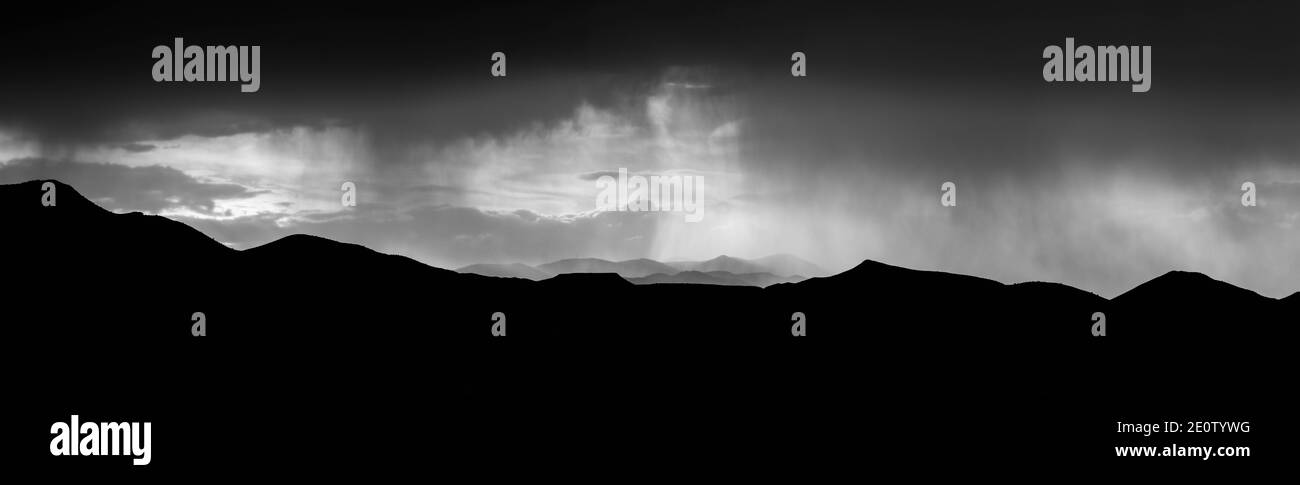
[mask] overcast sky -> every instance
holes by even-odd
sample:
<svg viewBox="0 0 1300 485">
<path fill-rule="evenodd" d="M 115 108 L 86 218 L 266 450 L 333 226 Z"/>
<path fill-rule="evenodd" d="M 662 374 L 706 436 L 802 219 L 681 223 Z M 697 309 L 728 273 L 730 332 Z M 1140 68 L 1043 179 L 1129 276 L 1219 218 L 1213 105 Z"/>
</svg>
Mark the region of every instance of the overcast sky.
<svg viewBox="0 0 1300 485">
<path fill-rule="evenodd" d="M 1038 3 L 997 7 L 848 9 L 835 3 L 692 2 L 624 5 L 532 2 L 527 6 L 420 12 L 401 7 L 202 8 L 98 7 L 74 14 L 53 10 L 7 14 L 0 92 L 0 183 L 57 177 L 109 209 L 173 216 L 236 248 L 253 247 L 294 232 L 321 235 L 451 268 L 482 262 L 540 263 L 567 257 L 686 259 L 790 253 L 839 271 L 868 258 L 902 266 L 967 273 L 1009 282 L 1042 280 L 1066 283 L 1110 297 L 1169 270 L 1196 270 L 1276 298 L 1300 289 L 1300 38 L 1295 11 L 1246 3 L 1185 12 L 1130 3 L 1072 5 L 1053 11 Z M 706 179 L 704 221 L 688 224 L 680 214 L 597 211 L 595 175 L 619 170 L 696 175 Z M 261 45 L 261 89 L 244 95 L 235 83 L 155 83 L 151 50 L 179 36 L 196 45 Z M 1134 94 L 1127 83 L 1049 83 L 1042 81 L 1043 47 L 1063 44 L 1069 35 L 1080 45 L 1151 45 L 1152 90 Z M 349 180 L 358 186 L 358 207 L 342 208 L 339 187 Z M 957 183 L 957 208 L 940 207 L 940 184 Z M 808 77 L 790 77 L 790 55 L 806 53 Z M 507 53 L 507 77 L 489 76 L 494 51 Z M 1240 186 L 1255 181 L 1259 206 L 1242 207 Z"/>
</svg>

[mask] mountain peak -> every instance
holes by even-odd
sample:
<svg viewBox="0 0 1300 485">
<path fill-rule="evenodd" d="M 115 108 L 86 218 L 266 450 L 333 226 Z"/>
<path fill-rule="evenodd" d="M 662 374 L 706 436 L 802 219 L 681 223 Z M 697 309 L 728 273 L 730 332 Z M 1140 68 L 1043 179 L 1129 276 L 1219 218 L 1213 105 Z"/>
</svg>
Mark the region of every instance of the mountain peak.
<svg viewBox="0 0 1300 485">
<path fill-rule="evenodd" d="M 422 266 L 427 266 L 404 256 L 390 255 L 382 253 L 361 245 L 337 241 L 322 237 L 299 233 L 283 237 L 277 240 L 243 251 L 252 255 L 263 257 L 288 258 L 308 261 L 325 258 L 327 253 L 329 258 L 345 257 L 352 258 L 367 258 L 373 256 L 382 256 L 389 258 L 408 260 Z"/>
<path fill-rule="evenodd" d="M 726 255 L 721 255 L 712 259 L 688 266 L 681 269 L 689 269 L 706 273 L 716 271 L 723 271 L 734 274 L 758 273 L 769 272 L 770 269 L 751 261 Z"/>
<path fill-rule="evenodd" d="M 1140 285 L 1134 289 L 1140 288 L 1144 286 L 1160 286 L 1183 285 L 1228 285 L 1211 277 L 1203 273 L 1178 270 L 1173 270 L 1167 272 Z"/>
<path fill-rule="evenodd" d="M 891 265 L 870 259 L 866 259 L 848 270 L 841 273 L 842 274 L 865 274 L 883 271 L 895 271 L 905 269 L 900 267 Z"/>
<path fill-rule="evenodd" d="M 1204 273 L 1174 270 L 1139 285 L 1115 298 L 1114 301 L 1121 302 L 1137 299 L 1149 300 L 1154 299 L 1167 301 L 1206 298 L 1220 300 L 1265 298 L 1259 294 L 1213 278 Z"/>
<path fill-rule="evenodd" d="M 249 251 L 268 250 L 299 250 L 309 248 L 317 248 L 334 247 L 341 248 L 346 247 L 365 248 L 354 244 L 345 243 L 317 236 L 307 234 L 295 233 L 281 238 L 263 245 L 252 248 Z"/>
<path fill-rule="evenodd" d="M 858 284 L 883 284 L 894 287 L 908 287 L 939 283 L 949 285 L 962 285 L 970 289 L 989 290 L 1006 285 L 990 279 L 958 273 L 953 273 L 942 271 L 913 269 L 891 265 L 872 260 L 865 260 L 849 270 L 820 280 L 849 281 Z"/>
<path fill-rule="evenodd" d="M 43 209 L 57 210 L 61 213 L 68 213 L 76 211 L 88 211 L 96 214 L 109 212 L 91 201 L 73 187 L 57 180 L 47 179 L 22 182 L 16 184 L 0 185 L 0 203 L 9 208 L 17 207 L 30 210 Z M 46 183 L 53 183 L 55 193 L 55 207 L 47 208 L 42 206 L 43 197 L 46 192 L 43 188 Z"/>
</svg>

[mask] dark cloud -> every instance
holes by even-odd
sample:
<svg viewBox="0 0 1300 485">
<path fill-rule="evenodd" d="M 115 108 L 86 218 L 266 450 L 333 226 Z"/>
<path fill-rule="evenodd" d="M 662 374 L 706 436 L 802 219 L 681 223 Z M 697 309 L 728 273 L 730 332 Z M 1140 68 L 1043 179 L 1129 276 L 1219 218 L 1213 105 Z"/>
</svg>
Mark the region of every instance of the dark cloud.
<svg viewBox="0 0 1300 485">
<path fill-rule="evenodd" d="M 621 103 L 652 79 L 686 65 L 706 77 L 674 76 L 676 85 L 752 91 L 755 83 L 774 83 L 784 89 L 761 98 L 777 107 L 814 89 L 835 100 L 852 91 L 918 95 L 951 94 L 964 99 L 995 99 L 1013 113 L 1029 108 L 1072 108 L 1100 101 L 1093 115 L 1129 116 L 1153 105 L 1186 106 L 1178 118 L 1161 116 L 1157 121 L 1193 120 L 1248 101 L 1295 109 L 1297 72 L 1287 60 L 1300 57 L 1290 5 L 1227 4 L 1194 8 L 1096 1 L 1087 9 L 1030 2 L 972 6 L 846 5 L 836 2 L 665 2 L 652 7 L 635 2 L 541 2 L 518 5 L 468 4 L 441 7 L 435 12 L 388 2 L 358 5 L 346 16 L 330 16 L 294 2 L 263 6 L 255 17 L 221 10 L 195 15 L 163 5 L 131 4 L 69 12 L 51 3 L 14 6 L 9 18 L 40 18 L 43 22 L 10 24 L 0 36 L 13 48 L 5 57 L 10 74 L 0 80 L 0 123 L 29 130 L 50 144 L 129 142 L 194 134 L 206 136 L 334 122 L 369 127 L 388 141 L 469 136 L 565 116 L 580 101 L 607 107 Z M 1068 34 L 1090 44 L 1103 41 L 1153 44 L 1156 50 L 1154 90 L 1140 98 L 1103 86 L 1046 87 L 1039 77 L 1042 46 L 1061 42 Z M 228 85 L 152 82 L 150 49 L 177 36 L 199 44 L 254 44 L 264 46 L 263 90 L 247 96 Z M 794 81 L 788 77 L 789 53 L 795 49 L 809 54 L 810 78 Z M 509 53 L 510 76 L 498 80 L 486 76 L 491 51 Z M 879 107 L 847 99 L 848 104 L 815 110 L 808 116 Z M 808 129 L 830 128 L 828 124 L 812 123 Z M 949 116 L 966 108 L 950 105 Z M 1131 105 L 1128 111 L 1108 99 Z"/>
<path fill-rule="evenodd" d="M 28 158 L 22 158 L 0 165 L 0 183 L 10 184 L 39 179 L 56 179 L 73 186 L 85 196 L 107 209 L 118 211 L 138 211 L 155 213 L 168 209 L 184 208 L 203 213 L 213 213 L 216 200 L 249 198 L 260 193 L 235 184 L 203 182 L 176 169 L 162 166 L 128 167 L 122 165 Z"/>
</svg>

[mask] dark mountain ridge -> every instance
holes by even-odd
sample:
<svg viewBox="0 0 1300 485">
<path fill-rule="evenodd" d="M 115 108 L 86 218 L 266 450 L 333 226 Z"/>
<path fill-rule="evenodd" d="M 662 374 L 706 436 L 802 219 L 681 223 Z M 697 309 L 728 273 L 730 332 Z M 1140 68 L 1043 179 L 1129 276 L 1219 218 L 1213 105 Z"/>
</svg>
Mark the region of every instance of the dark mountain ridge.
<svg viewBox="0 0 1300 485">
<path fill-rule="evenodd" d="M 402 443 L 404 462 L 424 463 L 426 447 L 404 426 L 360 426 L 324 431 L 312 424 L 340 418 L 426 417 L 469 455 L 491 456 L 502 436 L 601 436 L 613 422 L 628 436 L 689 436 L 702 430 L 737 438 L 737 452 L 757 453 L 798 442 L 837 454 L 807 430 L 842 429 L 887 437 L 891 449 L 878 450 L 883 458 L 905 460 L 956 421 L 1001 448 L 1023 444 L 1021 434 L 1005 440 L 1007 422 L 1057 423 L 1064 415 L 1095 418 L 1050 447 L 1021 450 L 1016 459 L 1060 464 L 1103 455 L 1115 441 L 1110 405 L 1123 401 L 1126 414 L 1178 420 L 1212 408 L 1218 418 L 1270 421 L 1258 402 L 1293 410 L 1269 369 L 1290 368 L 1297 296 L 1275 301 L 1200 275 L 1171 274 L 1153 280 L 1113 300 L 1057 283 L 1003 283 L 971 276 L 907 269 L 868 260 L 843 273 L 766 287 L 681 284 L 636 285 L 612 273 L 567 273 L 539 281 L 458 273 L 355 245 L 299 234 L 238 252 L 185 225 L 159 216 L 111 213 L 82 198 L 72 187 L 57 183 L 57 206 L 42 207 L 40 181 L 0 186 L 6 232 L 0 243 L 5 255 L 5 365 L 17 371 L 9 388 L 22 408 L 22 436 L 33 436 L 35 459 L 51 459 L 39 442 L 48 439 L 49 423 L 68 417 L 70 409 L 124 409 L 161 423 L 168 445 L 152 467 L 205 468 L 247 439 L 227 430 L 270 430 L 313 442 Z M 290 451 L 273 447 L 248 449 L 241 458 L 291 468 L 319 466 L 323 459 L 348 463 L 351 451 Z M 970 467 L 1004 462 L 1005 457 L 976 450 L 950 458 Z M 1105 313 L 1109 336 L 1100 340 L 1089 333 L 1097 312 Z M 198 311 L 205 317 L 207 337 L 190 335 Z M 865 408 L 888 419 L 856 424 Z M 1146 369 L 1171 369 L 1153 383 Z M 795 322 L 803 324 L 807 337 L 792 337 Z M 508 331 L 505 339 L 492 336 L 497 323 Z M 49 376 L 81 377 L 75 386 Z M 26 372 L 36 361 L 43 372 Z"/>
</svg>

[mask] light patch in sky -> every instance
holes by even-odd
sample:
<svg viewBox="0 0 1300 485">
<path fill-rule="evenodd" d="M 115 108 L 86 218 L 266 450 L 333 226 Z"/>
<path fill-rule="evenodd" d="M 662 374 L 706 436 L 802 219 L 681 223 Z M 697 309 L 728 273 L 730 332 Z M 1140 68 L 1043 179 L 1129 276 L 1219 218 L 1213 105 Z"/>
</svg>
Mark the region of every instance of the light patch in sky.
<svg viewBox="0 0 1300 485">
<path fill-rule="evenodd" d="M 0 129 L 0 164 L 11 160 L 21 158 L 35 157 L 39 155 L 39 147 L 36 142 L 26 138 L 17 133 Z"/>
<path fill-rule="evenodd" d="M 557 215 L 594 210 L 599 189 L 594 181 L 582 176 L 594 172 L 615 172 L 622 167 L 639 174 L 692 174 L 705 176 L 707 188 L 704 194 L 707 207 L 738 193 L 741 182 L 738 135 L 741 124 L 725 107 L 725 101 L 714 100 L 699 88 L 665 83 L 659 91 L 647 97 L 645 104 L 618 109 L 601 109 L 585 103 L 575 109 L 573 116 L 550 124 L 538 124 L 501 136 L 482 136 L 455 141 L 439 150 L 431 150 L 425 167 L 427 180 L 435 186 L 464 188 L 440 198 L 436 202 L 496 210 L 526 209 L 540 214 Z"/>
<path fill-rule="evenodd" d="M 156 146 L 153 150 L 135 151 L 119 146 L 99 146 L 78 150 L 77 159 L 101 161 L 135 167 L 154 165 L 162 165 L 178 169 L 196 178 L 216 182 L 240 184 L 265 193 L 239 200 L 218 200 L 213 214 L 197 214 L 187 210 L 170 211 L 162 215 L 182 215 L 192 217 L 235 217 L 265 213 L 328 212 L 343 210 L 340 201 L 342 182 L 363 179 L 371 162 L 367 136 L 358 130 L 341 127 L 323 128 L 295 127 L 260 133 L 245 133 L 214 137 L 189 135 L 169 140 L 144 140 L 139 143 Z"/>
</svg>

